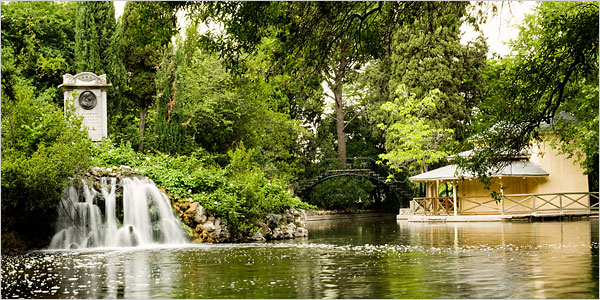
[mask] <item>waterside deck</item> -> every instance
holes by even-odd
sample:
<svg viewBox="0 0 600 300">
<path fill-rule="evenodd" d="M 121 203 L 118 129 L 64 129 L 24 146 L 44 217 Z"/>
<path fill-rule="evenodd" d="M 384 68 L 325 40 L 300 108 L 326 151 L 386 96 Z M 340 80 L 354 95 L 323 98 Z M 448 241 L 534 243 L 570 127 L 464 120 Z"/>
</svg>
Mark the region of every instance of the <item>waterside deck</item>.
<svg viewBox="0 0 600 300">
<path fill-rule="evenodd" d="M 488 197 L 430 197 L 414 198 L 411 202 L 411 209 L 401 210 L 396 220 L 406 220 L 410 222 L 486 222 L 509 221 L 522 221 L 564 219 L 597 218 L 599 214 L 599 192 L 590 192 L 588 193 L 566 193 L 502 195 L 499 200 Z"/>
</svg>

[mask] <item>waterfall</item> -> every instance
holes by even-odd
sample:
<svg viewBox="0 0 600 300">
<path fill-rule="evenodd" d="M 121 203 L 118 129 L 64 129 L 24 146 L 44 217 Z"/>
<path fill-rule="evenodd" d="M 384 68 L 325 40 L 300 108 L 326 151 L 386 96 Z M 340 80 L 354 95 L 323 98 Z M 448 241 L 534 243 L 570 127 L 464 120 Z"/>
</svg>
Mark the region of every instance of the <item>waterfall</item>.
<svg viewBox="0 0 600 300">
<path fill-rule="evenodd" d="M 114 247 L 118 245 L 118 241 L 116 237 L 118 226 L 116 215 L 116 178 L 112 177 L 110 185 L 110 191 L 108 187 L 107 177 L 102 177 L 101 180 L 102 191 L 101 191 L 105 201 L 105 214 L 106 222 L 105 241 L 105 245 L 110 247 Z"/>
<path fill-rule="evenodd" d="M 69 249 L 103 247 L 131 247 L 141 245 L 150 245 L 160 243 L 177 244 L 186 242 L 180 222 L 174 214 L 167 196 L 162 193 L 150 179 L 137 177 L 122 178 L 121 182 L 123 189 L 122 206 L 122 220 L 117 207 L 117 178 L 101 177 L 101 191 L 99 192 L 82 181 L 81 195 L 75 186 L 66 187 L 58 209 L 58 216 L 55 233 L 48 249 Z M 100 205 L 104 204 L 104 215 L 102 215 Z"/>
</svg>

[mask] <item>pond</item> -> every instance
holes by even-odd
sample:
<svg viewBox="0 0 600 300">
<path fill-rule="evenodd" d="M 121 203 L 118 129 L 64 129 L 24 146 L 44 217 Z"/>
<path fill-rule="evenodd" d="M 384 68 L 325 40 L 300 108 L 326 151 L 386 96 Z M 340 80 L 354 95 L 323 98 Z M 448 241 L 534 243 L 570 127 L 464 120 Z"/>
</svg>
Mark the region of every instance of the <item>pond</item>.
<svg viewBox="0 0 600 300">
<path fill-rule="evenodd" d="M 598 298 L 598 220 L 527 223 L 411 223 L 395 220 L 394 216 L 384 215 L 373 218 L 355 218 L 308 222 L 309 238 L 289 241 L 243 244 L 194 245 L 76 251 L 39 251 L 17 256 L 2 256 L 2 298 L 306 298 Z"/>
</svg>

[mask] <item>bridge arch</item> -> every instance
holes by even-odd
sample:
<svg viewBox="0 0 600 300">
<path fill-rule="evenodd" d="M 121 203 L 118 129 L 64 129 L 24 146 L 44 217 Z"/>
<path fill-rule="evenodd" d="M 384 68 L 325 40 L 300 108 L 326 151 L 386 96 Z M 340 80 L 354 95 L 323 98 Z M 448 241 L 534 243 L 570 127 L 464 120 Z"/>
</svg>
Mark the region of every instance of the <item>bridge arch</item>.
<svg viewBox="0 0 600 300">
<path fill-rule="evenodd" d="M 375 181 L 381 185 L 387 187 L 396 197 L 400 202 L 400 207 L 408 207 L 410 199 L 412 199 L 411 193 L 406 191 L 405 184 L 407 179 L 405 174 L 395 172 L 384 164 L 372 158 L 364 157 L 356 157 L 352 158 L 347 158 L 344 164 L 337 159 L 325 159 L 313 165 L 308 171 L 308 179 L 298 184 L 298 195 L 307 197 L 312 189 L 321 183 L 330 179 L 348 176 L 364 177 Z M 388 180 L 388 175 L 394 175 L 394 180 Z"/>
</svg>

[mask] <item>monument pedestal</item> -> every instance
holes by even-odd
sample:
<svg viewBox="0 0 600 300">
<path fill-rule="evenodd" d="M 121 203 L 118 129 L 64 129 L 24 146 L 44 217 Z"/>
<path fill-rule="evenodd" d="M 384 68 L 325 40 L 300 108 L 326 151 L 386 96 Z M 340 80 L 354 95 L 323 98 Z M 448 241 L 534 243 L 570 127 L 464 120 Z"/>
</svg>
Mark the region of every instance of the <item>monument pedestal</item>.
<svg viewBox="0 0 600 300">
<path fill-rule="evenodd" d="M 76 75 L 67 74 L 63 75 L 63 84 L 60 85 L 64 92 L 64 103 L 65 111 L 70 110 L 77 116 L 83 117 L 82 126 L 88 130 L 88 135 L 92 141 L 100 141 L 107 136 L 107 88 L 113 85 L 107 83 L 106 78 L 106 74 L 98 76 L 89 72 L 83 72 Z"/>
</svg>

